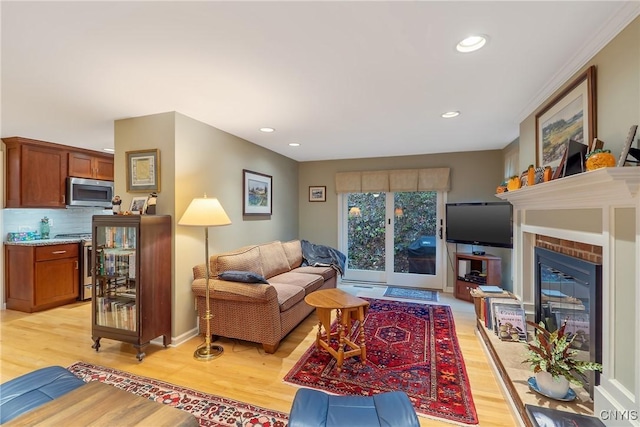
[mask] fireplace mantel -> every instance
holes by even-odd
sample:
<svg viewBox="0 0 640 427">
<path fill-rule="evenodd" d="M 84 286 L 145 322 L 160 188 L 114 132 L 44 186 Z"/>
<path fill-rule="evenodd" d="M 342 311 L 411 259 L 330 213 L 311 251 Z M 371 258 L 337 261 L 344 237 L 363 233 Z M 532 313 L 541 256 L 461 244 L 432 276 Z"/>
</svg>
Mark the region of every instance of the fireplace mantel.
<svg viewBox="0 0 640 427">
<path fill-rule="evenodd" d="M 508 201 L 514 206 L 512 266 L 513 293 L 520 297 L 529 312 L 535 305 L 535 254 L 536 234 L 569 242 L 600 247 L 602 254 L 602 356 L 603 368 L 599 385 L 594 388 L 594 413 L 599 415 L 607 426 L 640 427 L 640 367 L 637 363 L 640 357 L 640 300 L 640 214 L 640 166 L 602 168 L 495 195 L 500 199 Z M 633 413 L 634 417 L 612 418 L 626 413 Z"/>
<path fill-rule="evenodd" d="M 555 209 L 596 208 L 611 204 L 632 203 L 640 190 L 640 167 L 608 167 L 582 173 L 542 183 L 512 191 L 496 194 L 500 198 L 508 201 L 517 209 Z"/>
</svg>

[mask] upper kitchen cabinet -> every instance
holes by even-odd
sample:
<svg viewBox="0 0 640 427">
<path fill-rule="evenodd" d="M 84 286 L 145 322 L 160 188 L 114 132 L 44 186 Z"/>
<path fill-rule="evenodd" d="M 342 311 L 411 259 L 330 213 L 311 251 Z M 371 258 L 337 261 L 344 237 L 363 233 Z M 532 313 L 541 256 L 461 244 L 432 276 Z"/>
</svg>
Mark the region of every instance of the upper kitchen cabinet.
<svg viewBox="0 0 640 427">
<path fill-rule="evenodd" d="M 66 180 L 68 176 L 83 177 L 114 181 L 113 155 L 85 149 L 20 137 L 11 137 L 1 139 L 5 143 L 6 165 L 6 208 L 64 208 L 66 204 Z"/>
<path fill-rule="evenodd" d="M 6 146 L 6 208 L 65 208 L 65 203 L 67 168 L 67 152 L 58 146 L 40 141 L 17 137 L 3 139 Z"/>
<path fill-rule="evenodd" d="M 70 152 L 68 159 L 68 176 L 87 178 L 96 178 L 94 179 L 113 181 L 114 179 L 114 160 L 112 155 L 93 154 L 89 154 L 78 152 Z"/>
</svg>

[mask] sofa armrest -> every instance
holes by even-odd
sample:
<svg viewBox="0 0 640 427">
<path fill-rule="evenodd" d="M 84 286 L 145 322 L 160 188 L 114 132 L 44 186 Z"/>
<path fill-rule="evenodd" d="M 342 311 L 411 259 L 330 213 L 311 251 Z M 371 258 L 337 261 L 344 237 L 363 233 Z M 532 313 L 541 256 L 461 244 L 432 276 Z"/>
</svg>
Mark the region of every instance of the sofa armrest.
<svg viewBox="0 0 640 427">
<path fill-rule="evenodd" d="M 202 263 L 197 265 L 193 267 L 193 275 L 194 279 L 204 279 L 206 275 L 206 264 Z"/>
<path fill-rule="evenodd" d="M 218 300 L 240 301 L 252 303 L 263 303 L 266 301 L 277 300 L 277 293 L 274 287 L 268 284 L 251 284 L 215 279 L 209 279 L 210 293 L 210 298 Z M 195 296 L 205 296 L 205 278 L 195 279 L 192 283 L 192 290 Z"/>
</svg>

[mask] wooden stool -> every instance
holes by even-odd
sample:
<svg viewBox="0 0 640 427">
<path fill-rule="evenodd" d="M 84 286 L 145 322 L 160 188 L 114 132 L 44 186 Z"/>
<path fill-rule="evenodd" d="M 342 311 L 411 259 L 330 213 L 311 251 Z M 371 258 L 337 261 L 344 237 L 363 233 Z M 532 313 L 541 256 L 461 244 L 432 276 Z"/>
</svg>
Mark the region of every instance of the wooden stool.
<svg viewBox="0 0 640 427">
<path fill-rule="evenodd" d="M 347 293 L 341 290 L 332 288 L 311 293 L 305 297 L 305 302 L 315 308 L 319 320 L 315 346 L 323 348 L 337 360 L 337 370 L 341 371 L 344 359 L 355 356 L 360 356 L 362 363 L 366 365 L 366 351 L 364 325 L 364 318 L 369 305 L 367 301 Z M 352 342 L 348 335 L 351 329 L 352 320 L 359 320 L 359 332 Z M 336 332 L 331 333 L 331 311 L 336 309 L 338 323 Z M 337 351 L 329 345 L 331 338 L 338 338 L 338 347 Z M 358 340 L 358 345 L 353 341 Z"/>
</svg>

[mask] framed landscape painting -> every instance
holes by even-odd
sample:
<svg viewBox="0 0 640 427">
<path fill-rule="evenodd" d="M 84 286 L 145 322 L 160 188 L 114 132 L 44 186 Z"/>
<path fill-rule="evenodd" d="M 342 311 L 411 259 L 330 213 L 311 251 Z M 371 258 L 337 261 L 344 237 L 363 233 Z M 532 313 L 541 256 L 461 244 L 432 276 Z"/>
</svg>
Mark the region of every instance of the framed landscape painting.
<svg viewBox="0 0 640 427">
<path fill-rule="evenodd" d="M 560 164 L 570 139 L 586 145 L 596 137 L 596 115 L 595 66 L 591 66 L 575 80 L 561 93 L 544 107 L 536 116 L 536 158 L 538 167 L 556 167 Z"/>
<path fill-rule="evenodd" d="M 326 186 L 309 186 L 309 201 L 312 202 L 325 202 L 326 200 Z"/>
<path fill-rule="evenodd" d="M 272 176 L 247 170 L 243 170 L 243 215 L 264 215 L 268 216 L 272 214 Z"/>
</svg>

